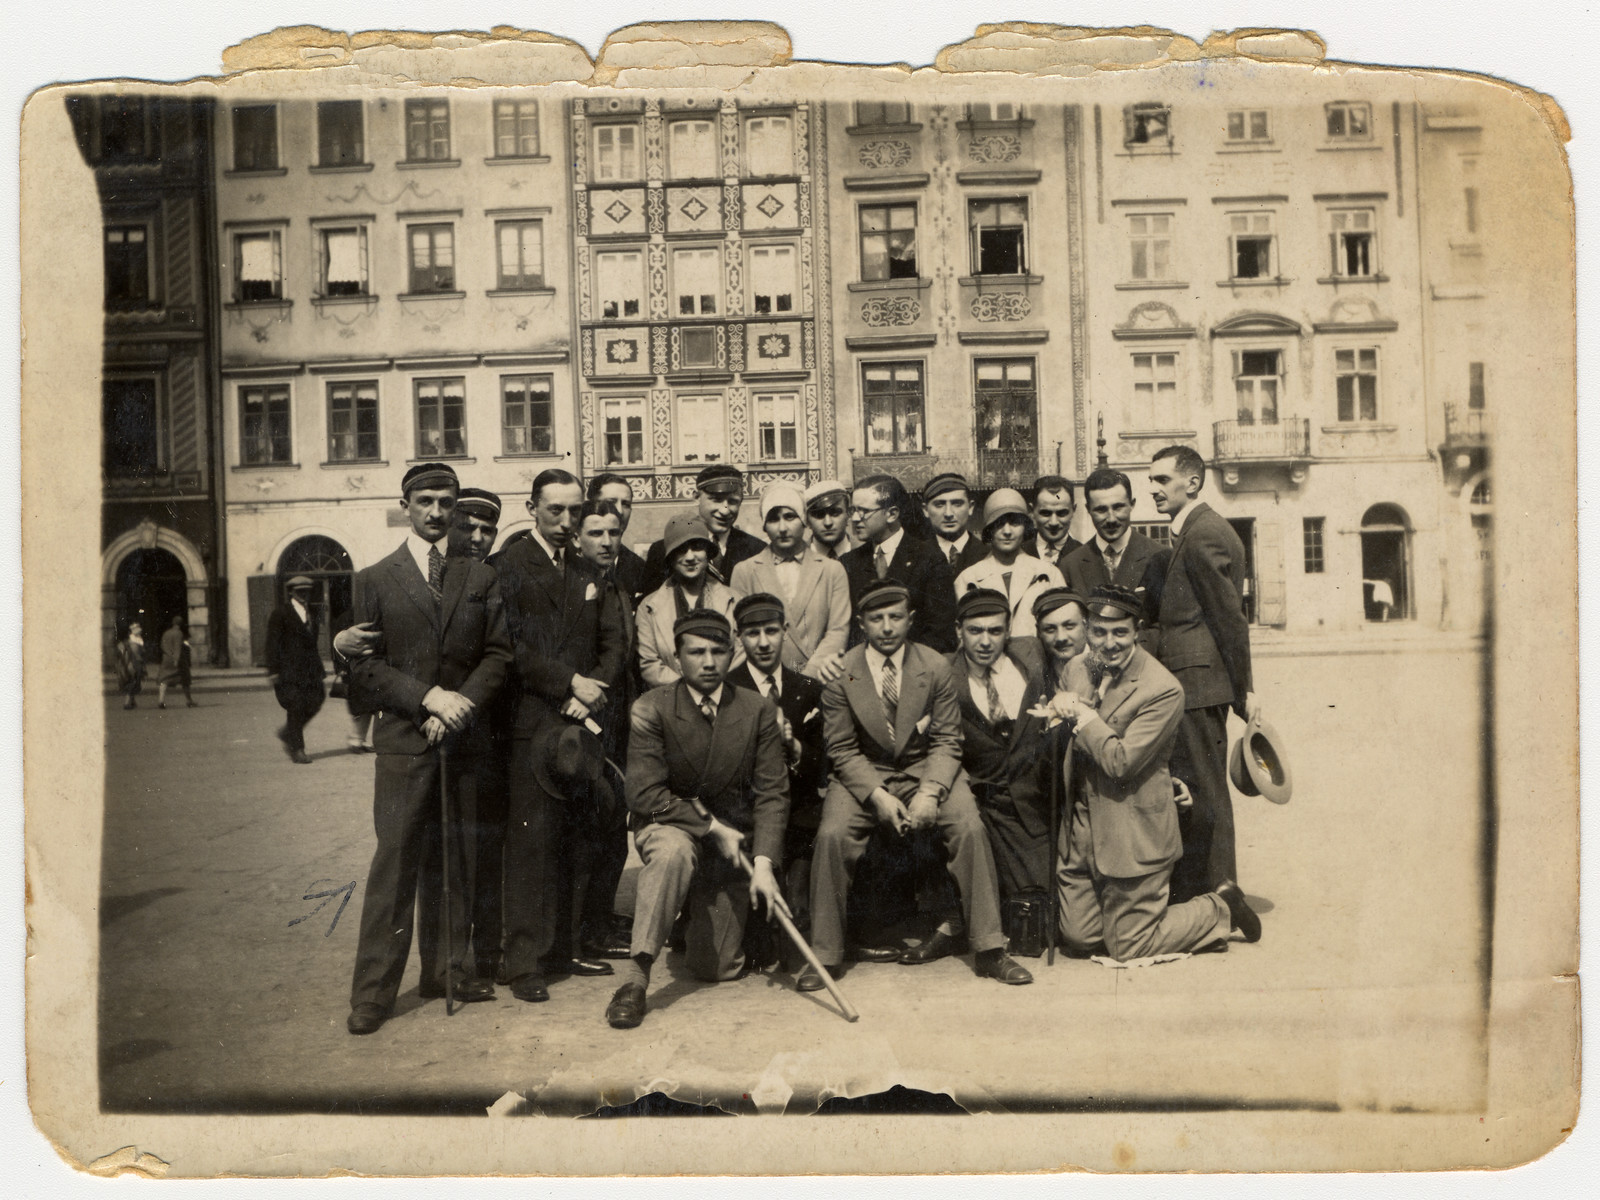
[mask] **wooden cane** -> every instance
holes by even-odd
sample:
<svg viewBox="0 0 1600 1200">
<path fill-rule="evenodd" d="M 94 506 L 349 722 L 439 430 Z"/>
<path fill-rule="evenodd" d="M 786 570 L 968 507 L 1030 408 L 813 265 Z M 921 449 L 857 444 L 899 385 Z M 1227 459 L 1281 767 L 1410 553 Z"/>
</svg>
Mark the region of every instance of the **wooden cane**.
<svg viewBox="0 0 1600 1200">
<path fill-rule="evenodd" d="M 1049 745 L 1047 751 L 1050 767 L 1049 812 L 1050 860 L 1052 864 L 1048 887 L 1046 944 L 1047 948 L 1047 966 L 1053 966 L 1058 936 L 1059 872 L 1059 818 L 1061 782 L 1064 764 L 1059 753 L 1059 726 L 1048 731 Z"/>
<path fill-rule="evenodd" d="M 845 997 L 833 978 L 783 909 L 769 905 L 771 913 L 813 970 L 817 972 L 829 993 L 838 1004 L 846 1020 L 853 1023 L 859 1020 L 859 1014 Z M 741 849 L 738 859 L 739 867 L 753 877 L 754 866 L 749 857 Z"/>
<path fill-rule="evenodd" d="M 447 1017 L 453 1016 L 453 946 L 452 929 L 450 860 L 451 856 L 448 796 L 448 751 L 442 742 L 439 749 L 441 844 L 443 891 L 443 912 L 445 959 L 445 996 Z"/>
</svg>

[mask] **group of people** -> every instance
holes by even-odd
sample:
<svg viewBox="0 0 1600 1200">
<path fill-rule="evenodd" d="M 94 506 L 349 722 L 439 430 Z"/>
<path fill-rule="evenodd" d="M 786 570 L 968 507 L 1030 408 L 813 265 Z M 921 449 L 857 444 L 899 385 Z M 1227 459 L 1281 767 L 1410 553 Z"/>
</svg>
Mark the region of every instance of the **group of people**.
<svg viewBox="0 0 1600 1200">
<path fill-rule="evenodd" d="M 165 709 L 168 687 L 182 690 L 187 707 L 198 707 L 192 696 L 192 649 L 184 616 L 180 614 L 173 616 L 159 643 L 157 666 L 158 708 Z M 119 626 L 113 649 L 118 693 L 124 697 L 123 709 L 134 709 L 148 674 L 149 652 L 143 633 L 142 621 L 130 619 Z"/>
<path fill-rule="evenodd" d="M 1082 488 L 1095 537 L 1080 545 L 1068 535 L 1077 493 L 1060 475 L 1036 480 L 1031 501 L 1009 487 L 992 491 L 977 514 L 969 481 L 950 473 L 928 481 L 914 521 L 911 496 L 893 476 L 766 487 L 758 498 L 765 541 L 737 527 L 746 480 L 729 464 L 700 471 L 694 510 L 674 517 L 643 559 L 623 543 L 634 499 L 625 478 L 542 471 L 526 503 L 534 523 L 494 552 L 502 503 L 437 462 L 412 466 L 401 484 L 409 531 L 396 551 L 356 576 L 353 620 L 332 642 L 355 711 L 374 713 L 376 848 L 365 890 L 348 1030 L 368 1035 L 390 1017 L 415 930 L 422 954 L 421 996 L 489 1001 L 502 983 L 521 1001 L 546 1001 L 551 983 L 572 975 L 618 975 L 606 1017 L 618 1029 L 642 1022 L 653 962 L 680 941 L 691 973 L 715 982 L 776 964 L 780 947 L 760 915 L 791 917 L 831 975 L 858 961 L 918 965 L 970 951 L 977 975 L 1020 986 L 1033 978 L 1008 952 L 1009 936 L 1049 896 L 1066 952 L 1125 960 L 1258 940 L 1262 927 L 1238 886 L 1226 765 L 1226 713 L 1256 714 L 1243 590 L 1244 551 L 1230 525 L 1199 499 L 1207 466 L 1181 445 L 1157 453 L 1149 474 L 1156 510 L 1171 521 L 1170 549 L 1133 530 L 1134 487 L 1127 475 L 1101 467 Z M 881 915 L 898 900 L 942 919 L 917 945 L 884 937 Z M 628 932 L 612 915 L 631 835 L 642 863 Z M 818 991 L 826 981 L 805 965 L 796 987 Z"/>
</svg>

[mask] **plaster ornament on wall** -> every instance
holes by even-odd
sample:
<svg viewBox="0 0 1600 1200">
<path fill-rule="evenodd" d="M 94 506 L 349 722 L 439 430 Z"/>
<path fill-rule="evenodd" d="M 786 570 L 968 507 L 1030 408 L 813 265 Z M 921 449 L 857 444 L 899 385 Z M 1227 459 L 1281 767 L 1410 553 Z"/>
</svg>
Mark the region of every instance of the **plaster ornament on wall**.
<svg viewBox="0 0 1600 1200">
<path fill-rule="evenodd" d="M 1025 318 L 1031 313 L 1031 302 L 1028 296 L 1019 292 L 1002 292 L 998 293 L 983 293 L 974 297 L 970 305 L 970 310 L 974 318 L 983 322 L 1015 322 Z"/>
<path fill-rule="evenodd" d="M 898 139 L 869 141 L 858 147 L 857 158 L 861 165 L 870 169 L 891 169 L 906 166 L 911 158 L 911 147 L 908 142 Z"/>
<path fill-rule="evenodd" d="M 864 302 L 861 309 L 861 319 L 867 325 L 873 327 L 902 326 L 910 325 L 921 317 L 921 306 L 919 301 L 906 297 L 874 297 Z"/>
</svg>

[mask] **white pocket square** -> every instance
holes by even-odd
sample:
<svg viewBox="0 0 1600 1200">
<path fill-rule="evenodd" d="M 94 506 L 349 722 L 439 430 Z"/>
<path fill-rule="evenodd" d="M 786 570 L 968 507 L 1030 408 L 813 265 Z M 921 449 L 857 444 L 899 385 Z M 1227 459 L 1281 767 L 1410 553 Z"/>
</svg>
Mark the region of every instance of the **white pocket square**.
<svg viewBox="0 0 1600 1200">
<path fill-rule="evenodd" d="M 584 597 L 585 602 L 596 600 L 598 593 L 595 583 L 591 582 L 586 585 L 586 589 Z"/>
<path fill-rule="evenodd" d="M 918 735 L 925 734 L 931 722 L 931 714 L 926 714 L 918 720 L 914 727 L 915 731 Z"/>
</svg>

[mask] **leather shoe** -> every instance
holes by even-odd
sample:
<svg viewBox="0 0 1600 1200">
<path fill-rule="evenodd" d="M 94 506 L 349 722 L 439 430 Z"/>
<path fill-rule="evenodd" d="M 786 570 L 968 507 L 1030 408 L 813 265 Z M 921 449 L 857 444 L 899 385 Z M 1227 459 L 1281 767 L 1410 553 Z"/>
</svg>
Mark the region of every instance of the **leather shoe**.
<svg viewBox="0 0 1600 1200">
<path fill-rule="evenodd" d="M 869 963 L 892 963 L 901 961 L 904 952 L 903 948 L 890 946 L 855 946 L 849 950 L 848 955 L 851 961 Z"/>
<path fill-rule="evenodd" d="M 1259 917 L 1249 905 L 1239 886 L 1233 880 L 1224 880 L 1215 889 L 1216 893 L 1224 902 L 1228 908 L 1232 925 L 1242 933 L 1247 944 L 1261 940 L 1262 928 Z"/>
<path fill-rule="evenodd" d="M 580 951 L 582 958 L 592 960 L 623 960 L 631 957 L 631 943 L 629 938 L 613 935 L 602 941 L 584 943 Z"/>
<path fill-rule="evenodd" d="M 997 949 L 976 955 L 975 965 L 977 974 L 981 977 L 988 977 L 1009 985 L 1025 985 L 1033 982 L 1033 977 L 1029 971 L 1007 955 L 1003 949 Z"/>
<path fill-rule="evenodd" d="M 547 1002 L 550 996 L 544 980 L 540 975 L 521 975 L 510 983 L 512 994 L 518 1000 L 528 1002 Z"/>
<path fill-rule="evenodd" d="M 313 761 L 304 751 L 298 750 L 290 750 L 289 753 L 290 760 L 294 763 L 302 765 L 309 764 Z"/>
<path fill-rule="evenodd" d="M 474 978 L 455 982 L 451 989 L 454 1001 L 461 1003 L 493 1001 L 496 997 L 493 983 L 486 979 Z M 419 984 L 419 996 L 424 1000 L 445 998 L 445 986 L 441 983 Z"/>
<path fill-rule="evenodd" d="M 797 990 L 803 992 L 812 992 L 824 990 L 827 986 L 822 977 L 811 965 L 807 964 L 799 976 L 796 983 Z M 828 967 L 830 974 L 837 974 L 837 967 Z"/>
<path fill-rule="evenodd" d="M 614 969 L 610 963 L 602 960 L 583 958 L 575 958 L 562 965 L 560 973 L 579 976 L 609 976 L 614 974 Z"/>
<path fill-rule="evenodd" d="M 936 930 L 933 934 L 915 947 L 907 949 L 900 955 L 899 962 L 905 965 L 922 965 L 957 953 L 958 945 L 957 939 L 941 930 Z"/>
<path fill-rule="evenodd" d="M 629 982 L 617 989 L 606 1009 L 606 1020 L 611 1027 L 619 1029 L 634 1028 L 641 1024 L 646 1008 L 646 992 L 643 986 L 635 982 Z"/>
<path fill-rule="evenodd" d="M 376 1031 L 388 1020 L 389 1013 L 377 1003 L 363 1002 L 354 1006 L 347 1019 L 347 1031 L 353 1035 L 367 1035 Z"/>
</svg>

